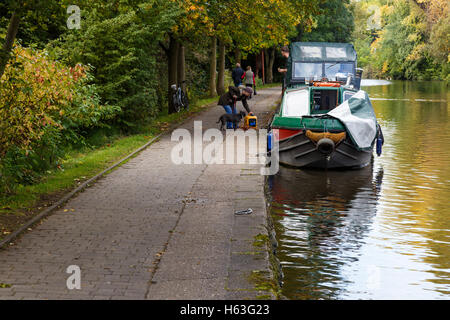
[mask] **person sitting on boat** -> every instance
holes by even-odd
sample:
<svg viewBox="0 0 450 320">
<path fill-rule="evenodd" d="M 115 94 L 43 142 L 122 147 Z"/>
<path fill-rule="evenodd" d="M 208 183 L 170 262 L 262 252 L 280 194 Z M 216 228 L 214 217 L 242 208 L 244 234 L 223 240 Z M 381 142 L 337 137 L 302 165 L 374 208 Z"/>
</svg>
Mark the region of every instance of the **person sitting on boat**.
<svg viewBox="0 0 450 320">
<path fill-rule="evenodd" d="M 241 101 L 243 106 L 247 112 L 247 114 L 251 112 L 247 102 L 247 98 L 249 98 L 253 92 L 252 88 L 248 87 L 242 89 L 233 86 L 229 86 L 229 91 L 220 96 L 218 103 L 220 105 L 224 108 L 226 113 L 231 114 L 237 114 L 236 105 L 236 101 Z M 233 125 L 231 122 L 227 122 L 227 129 L 232 129 Z"/>
</svg>

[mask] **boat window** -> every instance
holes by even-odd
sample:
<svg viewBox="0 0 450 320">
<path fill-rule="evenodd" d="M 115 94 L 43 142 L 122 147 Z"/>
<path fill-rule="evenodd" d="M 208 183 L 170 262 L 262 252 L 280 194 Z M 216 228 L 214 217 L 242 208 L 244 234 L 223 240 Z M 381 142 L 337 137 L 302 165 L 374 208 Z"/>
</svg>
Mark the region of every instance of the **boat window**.
<svg viewBox="0 0 450 320">
<path fill-rule="evenodd" d="M 335 108 L 338 104 L 338 90 L 327 90 L 315 89 L 313 93 L 313 98 L 312 113 L 325 113 Z"/>
<path fill-rule="evenodd" d="M 307 46 L 301 46 L 300 49 L 302 56 L 306 58 L 322 58 L 322 49 L 321 47 Z"/>
<path fill-rule="evenodd" d="M 345 80 L 347 77 L 349 73 L 353 75 L 354 74 L 353 67 L 353 63 L 325 63 L 325 74 L 326 78 L 332 80 L 336 79 Z"/>
<path fill-rule="evenodd" d="M 309 90 L 298 90 L 296 91 L 288 92 L 285 96 L 285 101 L 283 107 L 283 112 L 282 116 L 291 117 L 298 117 L 309 114 Z"/>
<path fill-rule="evenodd" d="M 347 56 L 346 49 L 343 47 L 326 47 L 326 54 L 327 58 L 333 59 L 340 58 L 347 58 Z"/>
<path fill-rule="evenodd" d="M 355 92 L 349 91 L 344 91 L 343 98 L 344 96 L 344 101 L 346 101 L 347 100 L 355 94 Z"/>
<path fill-rule="evenodd" d="M 322 76 L 322 63 L 310 63 L 294 62 L 293 78 L 321 78 Z"/>
</svg>

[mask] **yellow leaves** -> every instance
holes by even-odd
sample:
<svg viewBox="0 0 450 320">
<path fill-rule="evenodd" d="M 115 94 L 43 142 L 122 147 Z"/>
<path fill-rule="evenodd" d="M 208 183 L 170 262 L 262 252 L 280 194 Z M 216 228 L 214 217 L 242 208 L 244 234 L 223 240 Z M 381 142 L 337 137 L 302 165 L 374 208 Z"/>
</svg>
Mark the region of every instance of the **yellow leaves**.
<svg viewBox="0 0 450 320">
<path fill-rule="evenodd" d="M 382 16 L 387 16 L 393 13 L 394 11 L 394 6 L 390 5 L 384 5 L 380 7 L 380 11 Z"/>
<path fill-rule="evenodd" d="M 382 72 L 383 73 L 387 73 L 389 70 L 389 66 L 388 61 L 386 61 L 383 63 Z"/>
<path fill-rule="evenodd" d="M 308 26 L 311 21 L 310 16 L 315 13 L 315 6 L 312 0 L 306 0 L 297 2 L 293 1 L 271 0 L 255 0 L 251 2 L 240 0 L 231 1 L 179 0 L 179 4 L 185 13 L 178 22 L 174 30 L 177 35 L 184 36 L 196 35 L 201 36 L 216 36 L 226 41 L 235 43 L 239 47 L 254 50 L 267 44 L 274 45 L 284 41 L 300 22 Z"/>
<path fill-rule="evenodd" d="M 378 37 L 375 41 L 374 40 L 370 47 L 371 53 L 374 53 L 380 45 L 381 41 L 382 43 L 383 37 L 382 36 Z"/>
<path fill-rule="evenodd" d="M 188 11 L 193 11 L 202 10 L 202 8 L 200 8 L 200 7 L 193 4 L 188 7 Z"/>
<path fill-rule="evenodd" d="M 407 38 L 408 40 L 409 41 L 414 42 L 418 40 L 420 38 L 418 34 L 409 34 Z"/>
<path fill-rule="evenodd" d="M 414 47 L 413 51 L 409 54 L 406 60 L 409 61 L 413 61 L 421 59 L 421 57 L 424 55 L 424 51 L 426 51 L 426 44 L 422 43 Z"/>
<path fill-rule="evenodd" d="M 55 61 L 49 61 L 46 56 L 39 51 L 18 46 L 13 47 L 13 60 L 7 65 L 1 81 L 0 94 L 0 157 L 9 146 L 15 145 L 25 149 L 29 148 L 31 143 L 40 139 L 48 128 L 52 127 L 59 130 L 63 127 L 55 120 L 65 115 L 73 99 L 72 93 L 79 80 L 86 78 L 86 71 L 84 66 L 78 65 L 70 69 Z"/>
</svg>

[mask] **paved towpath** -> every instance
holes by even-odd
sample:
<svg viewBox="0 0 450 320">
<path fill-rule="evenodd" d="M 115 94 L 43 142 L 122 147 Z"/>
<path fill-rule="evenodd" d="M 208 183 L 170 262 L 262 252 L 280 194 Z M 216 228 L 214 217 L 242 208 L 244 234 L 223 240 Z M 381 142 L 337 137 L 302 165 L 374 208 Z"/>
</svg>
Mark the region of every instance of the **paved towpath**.
<svg viewBox="0 0 450 320">
<path fill-rule="evenodd" d="M 76 196 L 9 247 L 0 251 L 0 283 L 12 285 L 7 288 L 0 288 L 0 299 L 242 299 L 268 296 L 269 292 L 256 290 L 252 272 L 256 270 L 269 271 L 266 247 L 254 248 L 255 235 L 267 233 L 264 191 L 264 179 L 259 173 L 259 165 L 174 165 L 170 159 L 171 149 L 178 142 L 171 142 L 171 134 L 165 134 L 161 139 L 119 168 L 113 171 Z M 249 102 L 250 107 L 260 117 L 272 108 L 280 96 L 280 88 L 262 89 Z M 193 131 L 193 120 L 203 120 L 203 130 L 218 126 L 215 122 L 223 112 L 222 107 L 214 107 L 183 123 L 181 127 Z M 66 282 L 71 275 L 65 272 L 69 265 L 77 265 L 81 271 L 81 289 L 68 290 Z M 233 211 L 248 208 L 254 209 L 253 215 L 235 216 Z"/>
</svg>

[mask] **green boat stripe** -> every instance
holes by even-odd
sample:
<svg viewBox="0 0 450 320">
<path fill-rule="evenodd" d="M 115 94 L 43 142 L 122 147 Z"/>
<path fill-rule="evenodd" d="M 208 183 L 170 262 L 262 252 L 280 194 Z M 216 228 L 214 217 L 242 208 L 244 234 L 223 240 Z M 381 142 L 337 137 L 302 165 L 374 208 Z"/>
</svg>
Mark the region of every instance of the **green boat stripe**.
<svg viewBox="0 0 450 320">
<path fill-rule="evenodd" d="M 330 118 L 326 119 L 314 118 L 297 118 L 287 117 L 275 116 L 272 123 L 272 128 L 287 129 L 298 129 L 323 130 L 325 126 L 328 131 L 339 132 L 346 131 L 344 125 L 337 119 Z"/>
</svg>

